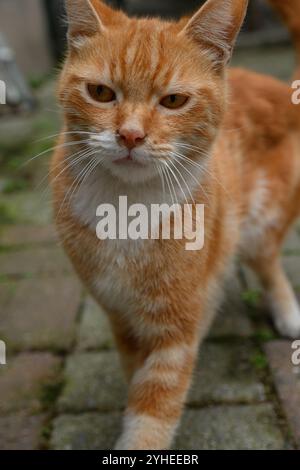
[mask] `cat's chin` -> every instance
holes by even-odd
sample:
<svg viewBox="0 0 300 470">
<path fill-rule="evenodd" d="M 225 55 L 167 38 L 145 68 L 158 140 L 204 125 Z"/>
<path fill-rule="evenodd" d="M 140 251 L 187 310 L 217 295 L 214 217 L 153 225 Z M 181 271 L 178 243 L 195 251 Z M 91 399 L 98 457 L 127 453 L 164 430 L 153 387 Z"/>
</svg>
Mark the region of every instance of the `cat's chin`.
<svg viewBox="0 0 300 470">
<path fill-rule="evenodd" d="M 107 162 L 104 166 L 106 170 L 108 170 L 111 175 L 124 183 L 129 184 L 142 184 L 150 180 L 155 178 L 159 178 L 159 175 L 155 166 L 149 163 L 145 164 L 142 164 L 129 161 L 130 162 L 117 161 L 119 162 Z"/>
</svg>

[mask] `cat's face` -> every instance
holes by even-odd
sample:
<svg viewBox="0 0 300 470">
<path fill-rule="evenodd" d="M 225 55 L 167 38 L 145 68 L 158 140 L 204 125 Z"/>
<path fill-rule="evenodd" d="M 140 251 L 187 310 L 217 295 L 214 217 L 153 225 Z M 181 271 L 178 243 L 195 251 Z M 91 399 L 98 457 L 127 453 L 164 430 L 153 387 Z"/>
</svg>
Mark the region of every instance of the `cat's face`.
<svg viewBox="0 0 300 470">
<path fill-rule="evenodd" d="M 222 117 L 225 95 L 222 65 L 223 56 L 221 52 L 199 44 L 192 36 L 192 27 L 186 20 L 174 25 L 157 20 L 142 20 L 130 19 L 120 13 L 114 12 L 96 0 L 90 4 L 89 18 L 75 18 L 70 29 L 70 52 L 61 81 L 60 92 L 68 129 L 90 133 L 81 135 L 88 141 L 88 146 L 96 151 L 103 166 L 117 177 L 126 182 L 142 182 L 156 176 L 168 166 L 176 172 L 176 168 L 186 164 L 186 158 L 191 158 L 201 163 L 205 158 L 214 139 Z M 83 0 L 76 0 L 78 4 L 88 3 Z"/>
</svg>

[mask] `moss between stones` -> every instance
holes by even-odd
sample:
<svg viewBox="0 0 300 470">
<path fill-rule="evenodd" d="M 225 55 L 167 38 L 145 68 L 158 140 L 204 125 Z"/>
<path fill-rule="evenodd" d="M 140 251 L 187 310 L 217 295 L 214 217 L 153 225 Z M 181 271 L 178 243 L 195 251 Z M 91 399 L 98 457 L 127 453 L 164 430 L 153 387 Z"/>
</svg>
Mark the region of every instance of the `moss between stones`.
<svg viewBox="0 0 300 470">
<path fill-rule="evenodd" d="M 263 370 L 267 368 L 268 364 L 266 356 L 261 352 L 257 351 L 257 352 L 253 354 L 250 358 L 250 361 L 253 366 L 257 369 L 259 370 Z"/>
<path fill-rule="evenodd" d="M 248 307 L 252 309 L 253 309 L 257 308 L 261 299 L 261 292 L 258 290 L 252 290 L 251 289 L 244 291 L 242 294 L 242 299 L 247 306 Z"/>
<path fill-rule="evenodd" d="M 269 329 L 259 329 L 255 334 L 255 338 L 260 342 L 267 342 L 269 341 L 278 339 L 278 335 L 273 331 Z"/>
<path fill-rule="evenodd" d="M 61 393 L 62 389 L 64 386 L 64 382 L 62 379 L 58 379 L 51 382 L 44 384 L 41 390 L 40 395 L 40 402 L 44 410 L 50 410 L 52 409 Z"/>
<path fill-rule="evenodd" d="M 6 204 L 2 203 L 0 203 L 0 225 L 5 225 L 5 224 L 9 225 L 14 224 L 16 220 L 16 216 L 11 209 Z"/>
</svg>

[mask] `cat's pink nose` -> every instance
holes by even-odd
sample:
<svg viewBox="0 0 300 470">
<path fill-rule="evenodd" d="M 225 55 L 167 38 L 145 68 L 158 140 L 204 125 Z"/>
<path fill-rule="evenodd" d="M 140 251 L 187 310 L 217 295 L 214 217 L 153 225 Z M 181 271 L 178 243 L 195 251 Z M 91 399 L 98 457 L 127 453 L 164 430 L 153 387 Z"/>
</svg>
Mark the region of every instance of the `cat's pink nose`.
<svg viewBox="0 0 300 470">
<path fill-rule="evenodd" d="M 122 143 L 130 150 L 137 146 L 142 144 L 144 141 L 146 136 L 143 130 L 139 129 L 131 129 L 121 128 L 119 132 L 119 137 Z"/>
</svg>

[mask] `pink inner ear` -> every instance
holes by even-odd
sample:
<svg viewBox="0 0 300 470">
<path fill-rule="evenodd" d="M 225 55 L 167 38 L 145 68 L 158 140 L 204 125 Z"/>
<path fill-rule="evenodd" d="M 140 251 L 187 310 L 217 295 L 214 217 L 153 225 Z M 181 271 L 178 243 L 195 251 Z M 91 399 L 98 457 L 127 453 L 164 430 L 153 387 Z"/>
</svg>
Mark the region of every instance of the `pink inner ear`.
<svg viewBox="0 0 300 470">
<path fill-rule="evenodd" d="M 76 44 L 82 42 L 84 37 L 89 37 L 101 31 L 102 25 L 100 18 L 93 5 L 90 0 L 66 0 L 66 6 L 69 23 L 69 33 L 68 33 L 70 41 Z"/>
</svg>

